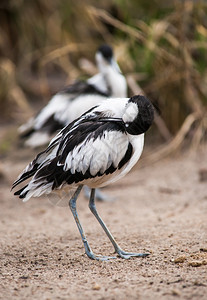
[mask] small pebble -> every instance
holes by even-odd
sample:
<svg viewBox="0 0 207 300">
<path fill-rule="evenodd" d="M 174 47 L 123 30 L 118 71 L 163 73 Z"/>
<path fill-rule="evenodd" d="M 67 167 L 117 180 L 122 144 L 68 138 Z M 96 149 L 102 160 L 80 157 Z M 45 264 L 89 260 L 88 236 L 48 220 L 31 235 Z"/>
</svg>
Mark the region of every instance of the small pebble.
<svg viewBox="0 0 207 300">
<path fill-rule="evenodd" d="M 101 288 L 102 287 L 98 284 L 96 282 L 92 288 L 94 290 L 100 290 Z"/>
<path fill-rule="evenodd" d="M 187 264 L 194 267 L 198 267 L 203 265 L 207 265 L 207 260 L 201 260 L 203 261 L 196 260 L 192 261 L 191 261 Z"/>
<path fill-rule="evenodd" d="M 174 259 L 174 263 L 182 263 L 186 260 L 186 256 L 184 255 L 182 256 L 180 256 Z"/>
<path fill-rule="evenodd" d="M 175 289 L 172 290 L 172 295 L 175 296 L 180 296 L 181 294 L 179 290 Z"/>
</svg>

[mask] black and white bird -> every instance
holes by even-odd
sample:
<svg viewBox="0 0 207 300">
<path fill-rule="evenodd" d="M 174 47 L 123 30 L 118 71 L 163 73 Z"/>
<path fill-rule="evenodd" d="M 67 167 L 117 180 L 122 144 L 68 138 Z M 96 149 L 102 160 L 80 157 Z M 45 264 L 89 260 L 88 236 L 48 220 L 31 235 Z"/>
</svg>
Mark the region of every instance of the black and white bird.
<svg viewBox="0 0 207 300">
<path fill-rule="evenodd" d="M 14 183 L 12 189 L 29 178 L 30 182 L 14 193 L 25 201 L 29 200 L 32 197 L 38 197 L 44 194 L 49 194 L 55 190 L 64 189 L 68 190 L 73 189 L 77 189 L 69 202 L 69 205 L 81 235 L 86 253 L 90 259 L 105 260 L 116 257 L 96 256 L 92 251 L 89 245 L 77 214 L 76 205 L 76 201 L 83 185 L 87 185 L 92 189 L 89 204 L 91 210 L 111 241 L 118 256 L 126 259 L 133 256 L 144 257 L 148 253 L 127 253 L 121 249 L 98 214 L 95 206 L 94 197 L 96 188 L 104 186 L 116 181 L 126 175 L 136 163 L 139 159 L 143 149 L 144 141 L 144 134 L 149 128 L 153 122 L 154 114 L 153 106 L 149 100 L 143 96 L 138 95 L 130 98 L 114 99 L 109 99 L 104 101 L 99 105 L 91 109 L 60 131 L 51 141 L 46 150 L 38 154 L 36 158 L 29 164 Z"/>
<path fill-rule="evenodd" d="M 99 47 L 95 56 L 98 69 L 99 69 L 99 73 L 90 78 L 86 81 L 78 81 L 54 95 L 47 105 L 42 109 L 36 117 L 30 119 L 27 123 L 20 126 L 19 133 L 21 137 L 26 138 L 25 145 L 34 148 L 48 144 L 56 131 L 62 128 L 77 118 L 83 113 L 103 100 L 109 97 L 116 98 L 125 98 L 127 95 L 127 86 L 125 78 L 121 72 L 119 67 L 114 58 L 113 51 L 111 47 L 107 45 L 103 45 Z"/>
</svg>

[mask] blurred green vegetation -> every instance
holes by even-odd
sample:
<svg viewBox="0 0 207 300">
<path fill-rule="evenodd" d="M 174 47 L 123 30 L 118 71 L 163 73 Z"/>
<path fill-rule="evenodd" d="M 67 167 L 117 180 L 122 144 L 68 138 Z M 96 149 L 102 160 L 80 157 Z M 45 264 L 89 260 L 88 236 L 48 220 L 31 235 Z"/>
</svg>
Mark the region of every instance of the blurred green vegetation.
<svg viewBox="0 0 207 300">
<path fill-rule="evenodd" d="M 121 69 L 126 76 L 132 76 L 146 94 L 160 109 L 162 113 L 162 117 L 170 132 L 174 135 L 178 132 L 186 118 L 192 113 L 196 115 L 193 131 L 199 132 L 199 142 L 206 133 L 207 81 L 207 17 L 207 1 L 179 0 L 170 1 L 158 0 L 147 1 L 143 0 L 99 0 L 37 0 L 33 1 L 19 0 L 2 1 L 0 5 L 0 109 L 2 117 L 15 119 L 26 115 L 30 109 L 31 100 L 35 97 L 46 103 L 52 94 L 62 87 L 76 78 L 84 77 L 91 74 L 81 67 L 79 59 L 83 57 L 93 62 L 96 48 L 103 43 L 112 44 Z M 129 86 L 129 95 L 134 94 Z"/>
</svg>

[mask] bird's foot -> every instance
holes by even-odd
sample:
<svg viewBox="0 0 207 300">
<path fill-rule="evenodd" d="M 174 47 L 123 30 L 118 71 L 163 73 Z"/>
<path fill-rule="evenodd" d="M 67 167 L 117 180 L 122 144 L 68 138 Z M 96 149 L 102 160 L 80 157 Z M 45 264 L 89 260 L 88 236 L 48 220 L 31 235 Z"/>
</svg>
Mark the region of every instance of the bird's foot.
<svg viewBox="0 0 207 300">
<path fill-rule="evenodd" d="M 91 259 L 96 260 L 103 261 L 107 261 L 111 259 L 115 259 L 118 257 L 112 256 L 108 256 L 96 255 L 92 252 L 86 251 L 87 256 Z"/>
<path fill-rule="evenodd" d="M 124 259 L 128 259 L 132 257 L 142 257 L 142 258 L 146 257 L 150 255 L 150 253 L 132 253 L 126 252 L 120 249 L 119 249 L 115 252 L 117 252 L 118 256 Z"/>
</svg>

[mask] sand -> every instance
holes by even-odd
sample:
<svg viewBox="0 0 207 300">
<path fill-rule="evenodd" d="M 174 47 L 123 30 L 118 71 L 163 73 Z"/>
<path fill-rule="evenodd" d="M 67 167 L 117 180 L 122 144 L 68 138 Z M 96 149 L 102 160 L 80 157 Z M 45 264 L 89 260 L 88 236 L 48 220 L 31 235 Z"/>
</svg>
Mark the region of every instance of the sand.
<svg viewBox="0 0 207 300">
<path fill-rule="evenodd" d="M 147 258 L 134 258 L 127 260 L 119 258 L 104 262 L 91 260 L 85 255 L 81 239 L 71 213 L 67 205 L 68 196 L 63 195 L 63 200 L 55 204 L 59 198 L 51 197 L 34 198 L 25 203 L 14 197 L 10 190 L 11 184 L 26 165 L 33 157 L 34 151 L 20 149 L 3 159 L 2 167 L 5 177 L 1 179 L 0 190 L 0 206 L 1 258 L 0 299 L 103 299 L 164 299 L 207 299 L 207 181 L 199 175 L 201 170 L 207 169 L 207 151 L 203 149 L 192 154 L 184 153 L 141 168 L 137 168 L 120 181 L 102 190 L 111 197 L 115 198 L 115 202 L 97 202 L 97 209 L 123 250 L 138 252 L 151 252 Z M 92 249 L 96 254 L 113 255 L 113 247 L 100 226 L 88 208 L 88 202 L 82 193 L 78 201 L 78 210 L 81 221 Z"/>
</svg>

